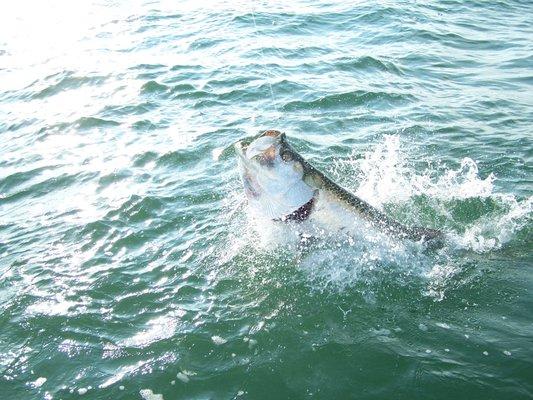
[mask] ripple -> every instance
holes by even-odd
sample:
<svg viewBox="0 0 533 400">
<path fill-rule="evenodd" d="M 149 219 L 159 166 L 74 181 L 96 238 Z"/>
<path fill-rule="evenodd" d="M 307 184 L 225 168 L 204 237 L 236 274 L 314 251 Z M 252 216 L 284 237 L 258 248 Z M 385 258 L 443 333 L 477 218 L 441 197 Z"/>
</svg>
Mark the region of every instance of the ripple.
<svg viewBox="0 0 533 400">
<path fill-rule="evenodd" d="M 293 59 L 300 60 L 304 58 L 317 57 L 323 56 L 332 53 L 333 49 L 324 48 L 313 46 L 301 46 L 294 48 L 270 47 L 264 47 L 252 50 L 242 55 L 247 58 L 269 57 L 270 59 L 277 58 L 284 60 L 289 60 Z"/>
<path fill-rule="evenodd" d="M 31 96 L 32 99 L 43 99 L 70 90 L 79 88 L 83 86 L 96 86 L 101 85 L 109 78 L 106 76 L 74 76 L 72 72 L 68 71 L 57 75 L 50 76 L 45 79 L 45 82 L 51 80 L 58 80 L 58 82 L 53 84 L 48 85 L 44 88 Z M 40 87 L 44 83 L 39 83 Z"/>
<path fill-rule="evenodd" d="M 194 91 L 178 93 L 174 93 L 173 99 L 189 99 L 193 100 L 200 99 L 212 98 L 216 96 L 212 93 L 206 91 L 200 90 L 196 90 Z"/>
<path fill-rule="evenodd" d="M 268 398 L 274 391 L 279 398 L 412 397 L 414 381 L 420 398 L 504 397 L 527 398 L 532 391 L 530 373 L 533 354 L 528 340 L 533 309 L 530 255 L 532 205 L 530 156 L 531 6 L 528 2 L 349 3 L 329 2 L 228 4 L 209 8 L 199 2 L 93 2 L 32 5 L 32 13 L 15 1 L 0 14 L 2 37 L 0 149 L 0 326 L 0 391 L 5 398 L 138 398 L 146 388 L 166 398 Z M 283 130 L 303 155 L 343 185 L 402 221 L 444 228 L 449 238 L 447 247 L 437 252 L 373 242 L 364 232 L 354 241 L 323 237 L 307 247 L 294 248 L 282 240 L 294 232 L 282 230 L 269 234 L 270 224 L 249 216 L 236 169 L 233 142 L 256 135 L 267 127 Z"/>
<path fill-rule="evenodd" d="M 369 56 L 365 56 L 355 59 L 351 59 L 343 58 L 336 60 L 332 62 L 335 66 L 335 67 L 345 71 L 368 70 L 378 70 L 395 74 L 396 75 L 403 75 L 402 70 L 392 62 L 382 60 Z"/>
<path fill-rule="evenodd" d="M 159 106 L 155 103 L 151 102 L 143 102 L 138 104 L 132 105 L 108 105 L 104 107 L 100 113 L 102 117 L 126 116 L 133 115 L 140 115 L 145 114 L 157 108 Z"/>
<path fill-rule="evenodd" d="M 243 86 L 257 80 L 257 77 L 251 76 L 238 76 L 238 77 L 222 79 L 212 79 L 207 82 L 206 86 L 213 88 L 230 88 L 238 86 Z"/>
<path fill-rule="evenodd" d="M 112 120 L 105 119 L 96 117 L 82 117 L 77 120 L 74 123 L 75 126 L 80 129 L 102 128 L 107 127 L 119 126 L 120 124 L 119 122 Z"/>
<path fill-rule="evenodd" d="M 108 218 L 119 217 L 119 218 L 127 221 L 136 222 L 144 221 L 157 215 L 158 210 L 162 209 L 165 204 L 163 200 L 157 197 L 148 196 L 144 197 L 133 195 L 126 202 L 122 204 L 120 208 L 111 212 L 107 216 Z"/>
<path fill-rule="evenodd" d="M 170 92 L 171 94 L 178 93 L 188 93 L 198 90 L 191 84 L 184 83 L 182 84 L 175 85 L 171 87 Z"/>
<path fill-rule="evenodd" d="M 131 347 L 144 348 L 155 342 L 173 337 L 178 325 L 178 318 L 186 314 L 183 311 L 182 313 L 172 316 L 159 317 L 151 320 L 147 323 L 147 328 L 144 330 L 135 334 L 135 335 L 120 342 L 119 345 L 123 347 Z"/>
<path fill-rule="evenodd" d="M 31 184 L 9 194 L 4 194 L 4 198 L 0 198 L 0 204 L 5 204 L 15 202 L 27 198 L 38 198 L 71 186 L 80 182 L 93 178 L 96 174 L 92 173 L 82 173 L 73 175 L 65 173 L 59 175 L 50 177 L 39 182 Z M 14 185 L 13 188 L 15 188 L 19 185 Z"/>
<path fill-rule="evenodd" d="M 195 65 L 179 64 L 175 64 L 177 65 L 173 65 L 170 70 L 173 71 L 201 71 L 205 69 L 205 67 L 201 65 Z"/>
<path fill-rule="evenodd" d="M 514 47 L 514 44 L 502 41 L 501 42 L 485 39 L 478 39 L 468 38 L 452 32 L 445 33 L 423 30 L 418 29 L 416 33 L 416 37 L 425 40 L 433 41 L 440 44 L 444 44 L 446 46 L 459 49 L 492 50 L 503 50 Z"/>
<path fill-rule="evenodd" d="M 377 92 L 370 92 L 359 90 L 355 91 L 342 93 L 323 96 L 315 100 L 309 101 L 292 101 L 284 105 L 283 110 L 289 112 L 293 111 L 321 109 L 336 109 L 349 108 L 363 105 L 370 106 L 376 106 L 384 104 L 390 105 L 393 104 L 404 104 L 415 99 L 414 95 L 408 94 Z"/>
<path fill-rule="evenodd" d="M 3 177 L 0 181 L 0 192 L 4 193 L 11 190 L 20 185 L 24 184 L 33 179 L 41 175 L 41 173 L 50 170 L 57 168 L 56 166 L 43 166 L 31 170 L 16 172 L 7 176 Z"/>
<path fill-rule="evenodd" d="M 146 70 L 163 69 L 167 68 L 167 66 L 163 64 L 149 64 L 144 63 L 129 67 L 129 69 L 134 70 L 142 70 L 142 71 Z"/>
<path fill-rule="evenodd" d="M 167 93 L 169 91 L 169 87 L 165 85 L 152 80 L 143 84 L 141 88 L 141 94 L 163 93 Z"/>
<path fill-rule="evenodd" d="M 143 153 L 135 155 L 133 159 L 133 165 L 136 167 L 143 167 L 159 158 L 159 154 L 152 151 L 148 151 Z"/>
<path fill-rule="evenodd" d="M 190 50 L 207 49 L 218 45 L 222 43 L 226 43 L 224 39 L 212 39 L 200 38 L 195 40 L 190 44 L 189 48 Z"/>
<path fill-rule="evenodd" d="M 143 131 L 149 131 L 158 129 L 160 127 L 155 123 L 154 123 L 149 120 L 138 120 L 140 121 L 136 121 L 131 125 L 132 129 Z"/>
</svg>

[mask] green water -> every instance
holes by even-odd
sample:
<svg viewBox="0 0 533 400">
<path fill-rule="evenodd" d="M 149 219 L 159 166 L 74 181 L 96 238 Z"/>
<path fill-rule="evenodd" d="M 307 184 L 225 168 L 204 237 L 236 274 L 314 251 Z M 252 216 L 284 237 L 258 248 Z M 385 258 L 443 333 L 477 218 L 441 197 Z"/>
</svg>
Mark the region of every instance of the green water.
<svg viewBox="0 0 533 400">
<path fill-rule="evenodd" d="M 3 3 L 0 18 L 0 393 L 1 399 L 140 399 L 144 389 L 171 399 L 523 399 L 533 398 L 533 271 L 532 242 L 533 6 L 527 2 L 340 2 L 173 2 L 20 2 Z M 354 241 L 330 238 L 301 251 L 284 242 L 273 226 L 255 221 L 247 209 L 231 143 L 266 129 L 282 129 L 301 154 L 340 183 L 399 221 L 442 229 L 448 237 L 444 249 L 430 253 L 408 244 L 393 249 L 366 241 L 364 232 Z"/>
</svg>

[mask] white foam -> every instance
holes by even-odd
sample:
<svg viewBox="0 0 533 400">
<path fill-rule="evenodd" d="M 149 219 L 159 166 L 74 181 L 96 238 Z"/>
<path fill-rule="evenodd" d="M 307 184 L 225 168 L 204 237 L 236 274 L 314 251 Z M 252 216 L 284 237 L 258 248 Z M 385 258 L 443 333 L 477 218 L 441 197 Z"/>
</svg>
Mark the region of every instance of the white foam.
<svg viewBox="0 0 533 400">
<path fill-rule="evenodd" d="M 48 379 L 44 377 L 40 377 L 35 380 L 36 381 L 31 382 L 31 385 L 36 388 L 38 388 L 42 386 L 47 380 Z"/>
<path fill-rule="evenodd" d="M 224 148 L 222 147 L 220 148 L 216 148 L 212 150 L 212 157 L 213 161 L 218 161 L 220 157 L 223 152 Z"/>
<path fill-rule="evenodd" d="M 400 151 L 400 140 L 399 136 L 386 135 L 383 142 L 375 146 L 373 150 L 366 153 L 364 157 L 357 166 L 353 164 L 353 160 L 347 161 L 358 170 L 357 176 L 359 182 L 356 194 L 368 201 L 375 206 L 380 207 L 385 203 L 392 201 L 396 201 L 407 200 L 412 194 L 412 185 L 409 184 L 409 171 Z"/>
<path fill-rule="evenodd" d="M 164 400 L 164 398 L 162 394 L 156 394 L 150 389 L 141 389 L 139 393 L 143 399 L 144 400 Z"/>
<path fill-rule="evenodd" d="M 355 176 L 355 180 L 346 182 L 359 196 L 378 208 L 382 208 L 386 204 L 397 204 L 404 203 L 414 196 L 419 195 L 427 196 L 435 210 L 447 219 L 451 218 L 448 207 L 450 201 L 477 198 L 492 198 L 503 211 L 490 213 L 467 225 L 464 232 L 456 232 L 445 226 L 450 238 L 457 247 L 473 250 L 480 253 L 497 249 L 511 240 L 516 232 L 522 228 L 533 211 L 533 196 L 519 201 L 512 195 L 497 192 L 495 186 L 497 178 L 494 173 L 490 173 L 484 178 L 480 177 L 478 165 L 473 159 L 467 157 L 462 159 L 458 168 L 437 168 L 429 166 L 420 172 L 409 164 L 409 151 L 403 151 L 399 135 L 384 135 L 383 140 L 366 153 L 363 159 L 353 158 L 336 162 L 334 172 L 339 178 Z M 453 225 L 451 219 L 447 225 Z"/>
<path fill-rule="evenodd" d="M 155 318 L 149 321 L 147 329 L 139 332 L 133 336 L 120 342 L 121 345 L 127 347 L 145 347 L 154 342 L 170 338 L 174 335 L 179 319 L 183 314 L 175 312 L 168 315 Z"/>
<path fill-rule="evenodd" d="M 351 159 L 335 161 L 334 174 L 343 177 L 355 177 L 354 180 L 346 182 L 350 187 L 355 188 L 356 194 L 377 207 L 381 207 L 385 204 L 405 202 L 414 195 L 428 195 L 429 197 L 448 200 L 490 196 L 493 192 L 493 183 L 495 179 L 495 175 L 491 173 L 484 179 L 480 178 L 477 163 L 469 157 L 460 160 L 460 166 L 456 169 L 445 169 L 443 173 L 430 167 L 418 172 L 411 164 L 408 151 L 403 151 L 399 135 L 385 135 L 382 141 L 365 153 L 363 159 L 352 157 Z"/>
<path fill-rule="evenodd" d="M 182 372 L 178 372 L 176 376 L 178 379 L 184 383 L 188 383 L 190 380 L 189 376 Z"/>
<path fill-rule="evenodd" d="M 212 340 L 215 345 L 221 345 L 226 343 L 228 341 L 220 336 L 218 336 L 216 335 L 211 337 Z"/>
<path fill-rule="evenodd" d="M 482 217 L 475 223 L 468 227 L 463 234 L 453 233 L 450 235 L 458 247 L 467 249 L 482 253 L 498 249 L 513 239 L 515 233 L 524 227 L 533 212 L 533 197 L 520 201 L 516 200 L 512 195 L 493 195 L 496 200 L 507 208 L 507 212 L 500 215 L 487 215 Z"/>
<path fill-rule="evenodd" d="M 458 268 L 451 263 L 446 262 L 442 264 L 439 263 L 435 264 L 423 274 L 428 280 L 425 294 L 437 301 L 440 301 L 444 299 L 448 284 L 459 270 Z M 446 329 L 444 325 L 435 324 Z"/>
</svg>

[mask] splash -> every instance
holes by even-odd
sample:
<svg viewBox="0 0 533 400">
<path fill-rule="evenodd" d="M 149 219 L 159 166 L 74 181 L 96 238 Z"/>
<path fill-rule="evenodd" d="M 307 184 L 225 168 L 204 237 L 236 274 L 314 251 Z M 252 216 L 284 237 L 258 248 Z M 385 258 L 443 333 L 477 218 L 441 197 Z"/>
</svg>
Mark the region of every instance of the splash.
<svg viewBox="0 0 533 400">
<path fill-rule="evenodd" d="M 510 242 L 516 237 L 516 233 L 521 231 L 531 221 L 531 217 L 533 213 L 533 196 L 519 202 L 514 196 L 501 194 L 494 197 L 506 207 L 506 212 L 495 217 L 492 213 L 483 216 L 475 223 L 467 227 L 462 234 L 454 232 L 450 235 L 457 247 L 472 250 L 478 253 L 483 253 L 501 248 L 506 244 Z"/>
<path fill-rule="evenodd" d="M 429 267 L 431 260 L 424 254 L 422 246 L 412 243 L 406 243 L 392 239 L 381 241 L 354 241 L 351 237 L 340 241 L 339 238 L 329 237 L 310 249 L 301 259 L 299 263 L 299 268 L 304 271 L 313 289 L 320 291 L 328 290 L 343 291 L 361 282 L 371 286 L 381 280 L 387 273 L 398 272 L 395 278 L 399 281 L 410 275 L 421 276 Z"/>
<path fill-rule="evenodd" d="M 428 167 L 422 171 L 416 170 L 409 158 L 407 152 L 403 150 L 399 135 L 385 135 L 382 141 L 365 153 L 362 159 L 358 159 L 353 156 L 347 160 L 337 160 L 334 166 L 333 173 L 340 178 L 354 176 L 355 180 L 346 183 L 355 188 L 355 193 L 376 207 L 380 208 L 389 203 L 402 203 L 417 195 L 425 195 L 439 200 L 462 199 L 476 197 L 487 197 L 493 193 L 495 176 L 492 172 L 484 179 L 480 178 L 478 167 L 475 161 L 470 158 L 463 158 L 458 169 L 445 169 L 444 173 L 439 174 L 439 170 Z"/>
<path fill-rule="evenodd" d="M 162 394 L 158 394 L 154 393 L 151 389 L 141 389 L 139 392 L 139 393 L 144 400 L 164 400 L 164 398 Z"/>
<path fill-rule="evenodd" d="M 392 205 L 406 208 L 415 218 L 414 222 L 424 225 L 422 217 L 444 221 L 437 228 L 445 230 L 453 247 L 480 252 L 496 250 L 509 243 L 531 218 L 533 197 L 518 199 L 512 195 L 498 192 L 496 186 L 497 179 L 494 173 L 489 173 L 485 178 L 481 177 L 477 163 L 470 158 L 463 158 L 456 168 L 434 166 L 430 164 L 422 170 L 415 168 L 409 157 L 409 152 L 404 149 L 398 135 L 385 135 L 381 141 L 359 159 L 353 157 L 335 162 L 333 173 L 340 178 L 353 176 L 357 178 L 346 183 L 359 196 L 380 209 Z M 477 202 L 478 208 L 483 209 L 483 199 L 493 205 L 471 220 L 462 220 L 455 215 L 453 210 L 463 208 L 468 213 L 469 202 Z M 414 202 L 417 197 L 425 199 L 430 208 L 429 212 L 418 209 Z"/>
<path fill-rule="evenodd" d="M 470 158 L 463 158 L 455 168 L 428 163 L 422 168 L 411 160 L 398 135 L 387 135 L 361 157 L 336 161 L 331 172 L 333 178 L 376 207 L 403 222 L 402 215 L 411 218 L 407 224 L 428 226 L 428 221 L 433 221 L 433 227 L 444 230 L 447 238 L 447 246 L 438 252 L 427 252 L 420 244 L 400 241 L 392 238 L 372 236 L 372 232 L 362 232 L 360 237 L 354 238 L 345 235 L 324 232 L 317 243 L 306 243 L 299 245 L 306 240 L 290 231 L 294 226 L 274 224 L 256 216 L 246 207 L 240 183 L 236 183 L 228 193 L 226 206 L 232 233 L 230 244 L 226 248 L 225 262 L 242 253 L 255 265 L 261 264 L 259 254 L 284 249 L 296 253 L 294 260 L 297 268 L 305 274 L 312 287 L 319 290 L 344 290 L 362 282 L 369 286 L 391 273 L 396 283 L 414 276 L 426 283 L 422 293 L 438 301 L 444 299 L 456 276 L 462 269 L 458 249 L 482 253 L 496 250 L 511 242 L 530 220 L 532 211 L 532 198 L 520 199 L 497 191 L 497 179 L 494 172 L 482 177 L 476 162 Z"/>
</svg>

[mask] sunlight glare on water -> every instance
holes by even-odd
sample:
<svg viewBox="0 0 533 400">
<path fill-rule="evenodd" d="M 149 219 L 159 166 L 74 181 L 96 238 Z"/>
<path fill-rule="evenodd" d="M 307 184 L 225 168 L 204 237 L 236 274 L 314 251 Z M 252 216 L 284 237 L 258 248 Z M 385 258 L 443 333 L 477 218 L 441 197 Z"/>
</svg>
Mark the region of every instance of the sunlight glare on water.
<svg viewBox="0 0 533 400">
<path fill-rule="evenodd" d="M 126 2 L 21 1 L 5 3 L 0 16 L 0 394 L 7 399 L 185 399 L 418 398 L 422 399 L 529 398 L 533 397 L 531 327 L 533 305 L 531 107 L 532 6 L 526 2 L 358 2 L 136 1 Z M 253 213 L 247 205 L 232 145 L 238 140 L 252 137 L 267 128 L 284 131 L 295 150 L 344 187 L 403 224 L 441 229 L 447 238 L 443 248 L 431 250 L 363 229 L 354 236 L 325 231 L 319 238 L 299 236 L 298 225 L 277 225 Z"/>
</svg>

